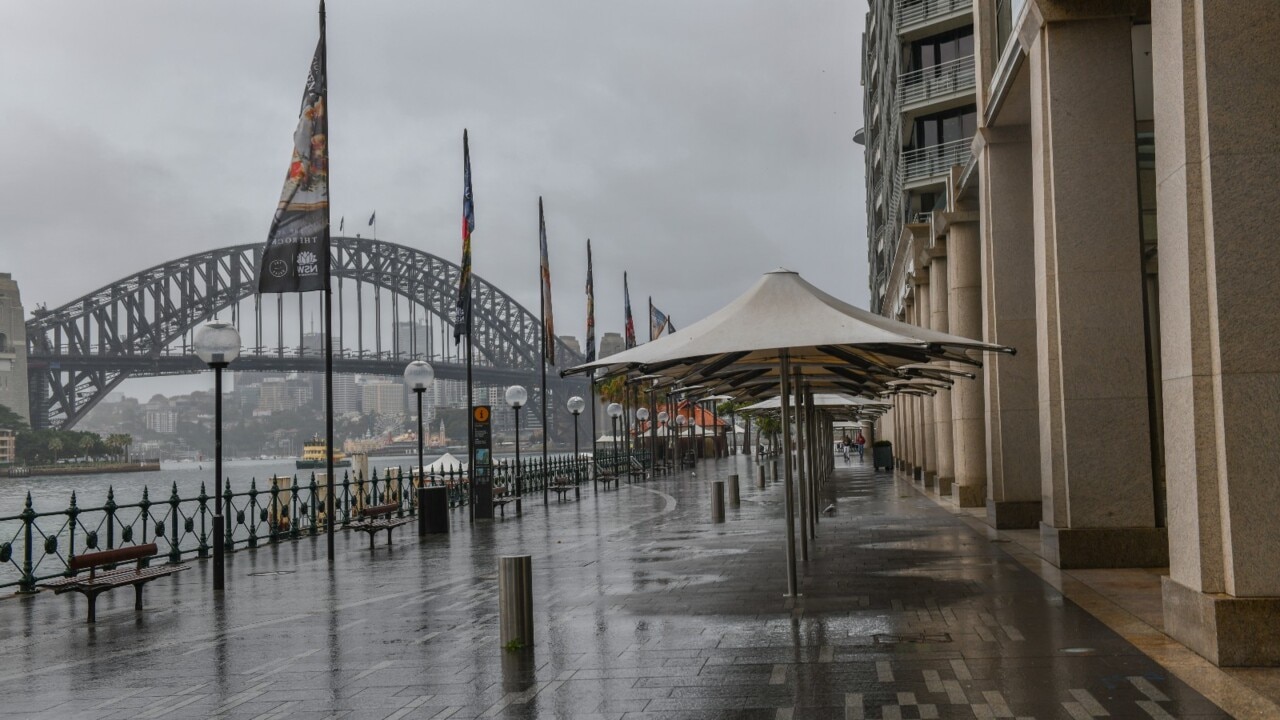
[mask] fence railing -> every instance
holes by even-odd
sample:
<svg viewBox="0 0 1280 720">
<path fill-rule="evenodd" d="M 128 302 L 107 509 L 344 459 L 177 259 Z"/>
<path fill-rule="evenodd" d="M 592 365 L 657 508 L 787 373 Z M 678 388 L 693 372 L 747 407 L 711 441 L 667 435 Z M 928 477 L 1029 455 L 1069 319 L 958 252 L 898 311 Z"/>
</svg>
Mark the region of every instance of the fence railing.
<svg viewBox="0 0 1280 720">
<path fill-rule="evenodd" d="M 154 496 L 146 485 L 137 502 L 116 502 L 114 488 L 108 488 L 104 504 L 84 507 L 74 491 L 65 509 L 38 510 L 29 492 L 22 512 L 0 518 L 0 589 L 15 588 L 20 592 L 33 592 L 40 581 L 68 575 L 69 560 L 77 554 L 153 542 L 159 546 L 158 554 L 173 564 L 192 557 L 208 557 L 212 551 L 215 498 L 202 483 L 198 494 L 182 496 L 174 482 L 166 496 Z M 228 479 L 221 490 L 223 503 L 224 549 L 231 552 L 319 534 L 327 530 L 326 505 L 328 487 L 313 474 L 307 479 L 292 475 L 250 480 L 247 488 L 234 489 Z M 375 470 L 368 479 L 347 473 L 335 485 L 335 528 L 345 528 L 358 518 L 362 507 L 396 503 L 398 516 L 417 515 L 416 488 L 422 485 L 415 468 L 387 468 L 380 476 Z M 494 462 L 493 483 L 507 486 L 513 494 L 518 471 L 525 496 L 541 493 L 550 483 L 588 483 L 592 476 L 588 456 L 563 455 L 549 458 L 544 467 L 540 456 L 516 463 L 508 459 Z M 451 509 L 469 504 L 470 484 L 465 469 L 458 467 L 440 472 L 427 472 L 426 486 L 446 486 Z M 621 453 L 614 461 L 620 466 L 627 460 Z"/>
<path fill-rule="evenodd" d="M 897 0 L 896 9 L 898 32 L 906 32 L 918 25 L 961 12 L 972 10 L 972 0 Z"/>
<path fill-rule="evenodd" d="M 975 60 L 973 54 L 955 60 L 902 74 L 899 79 L 897 91 L 899 108 L 906 109 L 914 105 L 934 99 L 973 89 L 975 85 Z"/>
<path fill-rule="evenodd" d="M 971 153 L 972 138 L 964 138 L 959 140 L 902 152 L 902 163 L 904 180 L 908 182 L 944 174 L 953 166 L 966 164 Z"/>
</svg>

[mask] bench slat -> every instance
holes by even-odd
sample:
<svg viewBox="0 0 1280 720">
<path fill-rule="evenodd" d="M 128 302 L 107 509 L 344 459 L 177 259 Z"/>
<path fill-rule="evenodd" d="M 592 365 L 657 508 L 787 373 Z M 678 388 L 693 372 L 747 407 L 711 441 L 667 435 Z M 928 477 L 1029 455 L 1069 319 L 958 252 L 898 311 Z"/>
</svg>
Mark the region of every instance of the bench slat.
<svg viewBox="0 0 1280 720">
<path fill-rule="evenodd" d="M 96 575 L 93 579 L 78 576 L 58 579 L 42 583 L 43 587 L 54 589 L 56 593 L 81 589 L 119 587 L 160 578 L 188 569 L 186 565 L 166 565 L 149 568 L 144 568 L 140 571 L 133 568 L 123 568 Z"/>
</svg>

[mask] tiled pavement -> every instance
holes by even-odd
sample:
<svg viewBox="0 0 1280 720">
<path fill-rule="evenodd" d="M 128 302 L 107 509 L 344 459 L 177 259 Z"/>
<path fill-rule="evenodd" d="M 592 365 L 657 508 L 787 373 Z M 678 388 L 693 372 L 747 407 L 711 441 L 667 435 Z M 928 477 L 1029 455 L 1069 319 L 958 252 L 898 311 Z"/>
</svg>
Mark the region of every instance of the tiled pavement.
<svg viewBox="0 0 1280 720">
<path fill-rule="evenodd" d="M 527 503 L 524 517 L 475 524 L 455 515 L 452 535 L 418 540 L 411 525 L 397 532 L 395 548 L 369 552 L 364 536 L 339 535 L 335 569 L 325 561 L 323 538 L 232 555 L 225 601 L 210 598 L 207 564 L 148 586 L 146 611 L 136 615 L 127 588 L 102 596 L 97 627 L 84 625 L 84 600 L 44 595 L 0 601 L 0 717 L 97 718 L 553 718 L 1130 718 L 1227 716 L 956 517 L 866 465 L 838 469 L 820 506 L 835 505 L 821 520 L 809 563 L 802 567 L 803 599 L 785 599 L 781 484 L 757 488 L 753 465 L 741 458 L 705 462 L 697 477 L 676 476 L 584 495 L 577 502 Z M 532 651 L 508 652 L 499 648 L 495 601 L 497 556 L 519 553 L 533 555 L 537 633 Z M 721 525 L 709 523 L 708 479 L 736 471 L 742 476 L 742 502 Z"/>
</svg>

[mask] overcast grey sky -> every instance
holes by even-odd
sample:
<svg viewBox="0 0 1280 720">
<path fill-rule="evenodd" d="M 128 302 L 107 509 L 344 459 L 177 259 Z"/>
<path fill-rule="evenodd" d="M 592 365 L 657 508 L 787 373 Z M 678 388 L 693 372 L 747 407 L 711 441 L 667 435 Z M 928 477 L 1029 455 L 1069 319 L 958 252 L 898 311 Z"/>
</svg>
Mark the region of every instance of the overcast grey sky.
<svg viewBox="0 0 1280 720">
<path fill-rule="evenodd" d="M 850 138 L 862 124 L 858 54 L 865 4 L 859 0 L 698 0 L 630 2 L 619 0 L 331 0 L 328 4 L 332 213 L 352 234 L 377 210 L 379 237 L 459 260 L 462 128 L 470 128 L 477 222 L 473 238 L 475 271 L 536 312 L 537 197 L 545 197 L 558 333 L 583 336 L 585 238 L 594 240 L 599 333 L 622 328 L 622 270 L 629 270 L 633 305 L 642 314 L 648 295 L 681 326 L 706 315 L 747 288 L 760 273 L 781 265 L 794 269 L 832 293 L 862 306 L 867 304 L 862 151 Z M 62 303 L 146 267 L 208 248 L 263 240 L 284 177 L 302 86 L 317 34 L 314 0 L 113 0 L 0 0 L 0 270 L 14 273 L 27 306 Z"/>
</svg>

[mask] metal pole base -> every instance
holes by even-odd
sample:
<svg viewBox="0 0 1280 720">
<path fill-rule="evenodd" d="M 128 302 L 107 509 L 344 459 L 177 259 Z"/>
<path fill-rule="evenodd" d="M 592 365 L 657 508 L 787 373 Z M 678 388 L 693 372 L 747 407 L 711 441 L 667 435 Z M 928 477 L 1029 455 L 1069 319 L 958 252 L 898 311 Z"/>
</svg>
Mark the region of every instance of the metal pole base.
<svg viewBox="0 0 1280 720">
<path fill-rule="evenodd" d="M 712 483 L 711 509 L 712 523 L 721 523 L 725 522 L 725 508 L 724 499 L 725 483 L 722 481 L 716 481 Z"/>
<path fill-rule="evenodd" d="M 729 506 L 736 508 L 740 506 L 740 487 L 738 474 L 730 474 L 728 480 Z"/>
<path fill-rule="evenodd" d="M 224 518 L 221 514 L 213 516 L 213 590 L 218 591 L 224 590 Z"/>
</svg>

